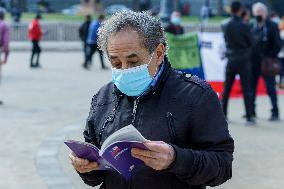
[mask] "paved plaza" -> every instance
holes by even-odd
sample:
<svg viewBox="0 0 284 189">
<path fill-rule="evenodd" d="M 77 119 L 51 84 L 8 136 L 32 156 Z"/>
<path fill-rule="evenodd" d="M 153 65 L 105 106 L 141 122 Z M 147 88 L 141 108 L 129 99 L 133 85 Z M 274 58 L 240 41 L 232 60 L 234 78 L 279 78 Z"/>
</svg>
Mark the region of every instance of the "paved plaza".
<svg viewBox="0 0 284 189">
<path fill-rule="evenodd" d="M 0 107 L 0 189 L 83 189 L 92 188 L 84 185 L 70 164 L 68 157 L 69 150 L 63 144 L 64 139 L 82 139 L 82 133 L 92 97 L 101 86 L 109 81 L 111 77 L 111 71 L 102 71 L 96 54 L 92 71 L 86 71 L 81 68 L 83 54 L 79 52 L 44 52 L 41 58 L 43 64 L 41 69 L 29 69 L 28 65 L 30 56 L 29 52 L 16 52 L 11 54 L 9 63 L 3 67 L 2 72 L 3 79 L 0 88 L 0 99 L 4 101 L 5 105 Z M 238 99 L 231 100 L 229 110 L 230 131 L 235 141 L 236 146 L 234 155 L 233 178 L 222 186 L 216 187 L 218 189 L 279 189 L 284 188 L 284 122 L 271 123 L 267 121 L 270 113 L 270 105 L 268 97 L 258 97 L 258 115 L 257 126 L 249 127 L 244 127 L 244 121 L 241 117 L 244 113 L 242 100 Z M 284 96 L 280 96 L 279 103 L 282 118 L 284 119 Z"/>
</svg>

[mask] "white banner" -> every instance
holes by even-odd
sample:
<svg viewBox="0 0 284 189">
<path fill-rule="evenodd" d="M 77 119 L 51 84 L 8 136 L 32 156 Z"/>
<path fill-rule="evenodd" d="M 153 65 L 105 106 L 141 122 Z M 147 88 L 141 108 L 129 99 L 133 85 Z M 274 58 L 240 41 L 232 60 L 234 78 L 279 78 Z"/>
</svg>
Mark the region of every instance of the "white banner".
<svg viewBox="0 0 284 189">
<path fill-rule="evenodd" d="M 223 35 L 221 32 L 217 33 L 208 33 L 204 32 L 206 33 L 200 33 L 199 35 L 199 39 L 201 43 L 201 55 L 203 67 L 205 78 L 205 80 L 209 81 L 219 82 L 223 82 L 225 78 L 225 69 L 227 62 L 226 58 L 224 57 L 225 49 L 225 44 L 224 40 Z"/>
</svg>

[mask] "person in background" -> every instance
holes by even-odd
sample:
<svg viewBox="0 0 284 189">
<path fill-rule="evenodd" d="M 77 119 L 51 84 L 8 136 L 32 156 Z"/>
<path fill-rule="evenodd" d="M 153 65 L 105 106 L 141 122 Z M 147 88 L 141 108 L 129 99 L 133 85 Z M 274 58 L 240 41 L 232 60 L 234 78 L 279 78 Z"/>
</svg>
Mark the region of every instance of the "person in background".
<svg viewBox="0 0 284 189">
<path fill-rule="evenodd" d="M 5 17 L 5 13 L 2 11 L 0 11 L 0 49 L 0 81 L 1 83 L 1 70 L 2 64 L 6 64 L 7 62 L 8 57 L 9 53 L 9 28 L 5 21 L 4 22 Z M 2 51 L 4 54 L 4 58 L 2 61 Z M 4 104 L 3 103 L 0 99 L 0 105 Z"/>
<path fill-rule="evenodd" d="M 208 6 L 206 5 L 208 4 L 204 4 L 201 8 L 200 11 L 200 15 L 202 24 L 204 24 L 208 23 L 209 18 L 210 14 L 210 10 Z"/>
<path fill-rule="evenodd" d="M 171 14 L 170 23 L 165 29 L 165 33 L 166 32 L 176 35 L 179 35 L 184 33 L 184 29 L 181 25 L 181 16 L 179 12 L 174 12 Z"/>
<path fill-rule="evenodd" d="M 280 38 L 281 36 L 282 44 L 282 48 L 279 54 L 278 55 L 279 58 L 281 62 L 282 66 L 282 72 L 280 76 L 279 88 L 284 89 L 284 45 L 283 47 L 284 39 L 284 16 L 282 16 L 282 18 L 279 24 Z"/>
<path fill-rule="evenodd" d="M 271 21 L 278 25 L 279 25 L 281 20 L 278 14 L 276 14 L 278 13 L 273 11 L 270 16 Z"/>
<path fill-rule="evenodd" d="M 41 18 L 42 18 L 40 14 L 37 14 L 35 18 L 31 23 L 29 26 L 28 35 L 28 36 L 32 43 L 32 51 L 30 63 L 30 67 L 33 68 L 38 68 L 40 67 L 39 60 L 41 51 L 41 47 L 40 47 L 39 43 L 41 39 L 43 34 L 42 29 L 39 22 Z M 34 58 L 36 55 L 36 60 L 34 63 Z"/>
<path fill-rule="evenodd" d="M 92 21 L 92 19 L 91 15 L 87 15 L 85 19 L 85 22 L 80 26 L 78 31 L 80 40 L 83 42 L 83 48 L 85 63 L 87 59 L 87 41 L 89 32 L 89 28 Z"/>
<path fill-rule="evenodd" d="M 252 8 L 253 14 L 255 18 L 255 21 L 252 28 L 254 40 L 254 46 L 253 46 L 251 59 L 252 65 L 252 91 L 253 113 L 256 117 L 255 105 L 256 97 L 256 93 L 259 77 L 262 75 L 265 81 L 267 92 L 270 98 L 272 105 L 270 121 L 279 121 L 279 110 L 277 101 L 278 101 L 276 89 L 276 83 L 275 76 L 269 76 L 262 74 L 261 69 L 261 63 L 264 58 L 268 57 L 273 58 L 277 58 L 282 45 L 279 33 L 278 26 L 268 18 L 268 11 L 266 6 L 262 3 L 259 2 L 254 4 Z"/>
<path fill-rule="evenodd" d="M 222 98 L 223 111 L 226 117 L 227 115 L 227 109 L 228 105 L 229 97 L 236 75 L 239 75 L 241 83 L 245 105 L 247 125 L 254 125 L 255 121 L 252 114 L 252 106 L 250 92 L 250 78 L 251 80 L 250 71 L 250 54 L 253 43 L 252 36 L 249 26 L 244 23 L 241 17 L 242 11 L 242 5 L 239 1 L 234 1 L 231 5 L 231 12 L 232 16 L 230 20 L 222 26 L 223 31 L 225 40 L 226 48 L 227 49 L 226 54 L 228 61 L 226 68 L 224 87 Z"/>
<path fill-rule="evenodd" d="M 13 21 L 15 24 L 19 24 L 21 20 L 22 13 L 19 7 L 15 6 L 11 9 L 11 16 L 13 20 Z"/>
<path fill-rule="evenodd" d="M 92 63 L 92 59 L 95 52 L 98 51 L 98 52 L 100 56 L 101 64 L 101 68 L 104 69 L 109 69 L 105 66 L 104 62 L 104 58 L 103 53 L 98 47 L 97 40 L 98 36 L 97 33 L 105 17 L 104 15 L 100 15 L 98 19 L 99 20 L 96 20 L 92 21 L 89 27 L 89 30 L 87 40 L 87 56 L 83 66 L 86 69 L 90 69 L 90 67 Z"/>
<path fill-rule="evenodd" d="M 243 9 L 241 15 L 243 22 L 248 25 L 250 24 L 250 20 L 251 16 L 250 11 L 247 9 Z"/>
</svg>

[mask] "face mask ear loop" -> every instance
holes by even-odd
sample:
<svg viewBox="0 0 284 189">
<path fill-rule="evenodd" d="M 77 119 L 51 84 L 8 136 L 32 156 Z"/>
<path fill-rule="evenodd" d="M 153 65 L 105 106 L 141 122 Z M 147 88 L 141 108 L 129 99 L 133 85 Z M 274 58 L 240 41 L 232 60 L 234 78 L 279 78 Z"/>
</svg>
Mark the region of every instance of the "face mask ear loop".
<svg viewBox="0 0 284 189">
<path fill-rule="evenodd" d="M 149 65 L 150 64 L 155 52 L 153 52 L 149 61 L 147 65 L 148 67 Z M 158 67 L 156 67 L 156 70 L 154 75 L 153 78 L 155 78 L 158 72 Z"/>
</svg>

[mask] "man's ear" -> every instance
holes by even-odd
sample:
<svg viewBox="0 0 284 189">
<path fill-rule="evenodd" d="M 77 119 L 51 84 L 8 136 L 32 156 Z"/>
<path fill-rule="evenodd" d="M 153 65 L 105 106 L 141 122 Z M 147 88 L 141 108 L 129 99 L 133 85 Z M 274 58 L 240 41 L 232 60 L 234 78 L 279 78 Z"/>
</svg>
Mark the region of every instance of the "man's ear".
<svg viewBox="0 0 284 189">
<path fill-rule="evenodd" d="M 157 61 L 157 66 L 159 66 L 163 61 L 165 53 L 165 46 L 164 45 L 160 43 L 156 49 L 157 55 L 156 57 Z"/>
</svg>

